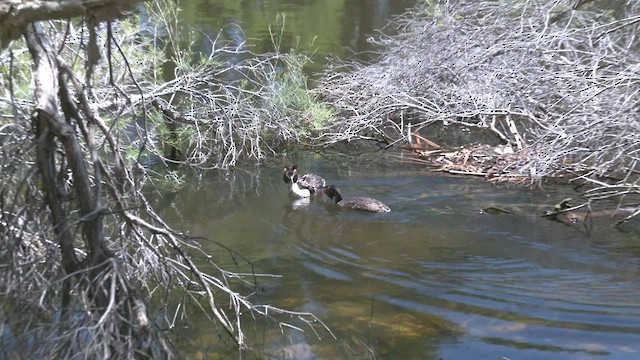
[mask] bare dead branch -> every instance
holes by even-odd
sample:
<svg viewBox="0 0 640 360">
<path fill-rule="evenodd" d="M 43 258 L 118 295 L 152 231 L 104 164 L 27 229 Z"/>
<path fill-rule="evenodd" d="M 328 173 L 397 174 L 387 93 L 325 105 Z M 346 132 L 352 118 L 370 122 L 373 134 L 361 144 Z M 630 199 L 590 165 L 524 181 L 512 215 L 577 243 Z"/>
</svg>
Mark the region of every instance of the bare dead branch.
<svg viewBox="0 0 640 360">
<path fill-rule="evenodd" d="M 149 321 L 148 299 L 162 297 L 167 326 L 180 326 L 178 319 L 185 317 L 188 303 L 195 304 L 243 348 L 248 348 L 245 321 L 259 315 L 284 326 L 303 330 L 307 327 L 319 336 L 325 325 L 311 314 L 291 312 L 252 302 L 245 286 L 235 290 L 235 283 L 255 286 L 257 278 L 271 274 L 256 274 L 251 270 L 230 271 L 216 266 L 196 241 L 166 224 L 143 194 L 142 188 L 152 189 L 150 168 L 126 158 L 125 150 L 156 151 L 152 120 L 142 122 L 137 139 L 125 130 L 137 113 L 146 119 L 151 111 L 151 101 L 158 99 L 177 126 L 176 131 L 193 129 L 196 135 L 182 162 L 197 167 L 229 167 L 243 157 L 261 158 L 285 139 L 298 137 L 276 112 L 275 66 L 283 58 L 276 53 L 237 63 L 234 67 L 202 66 L 163 85 L 149 80 L 144 71 L 127 62 L 128 66 L 110 67 L 131 55 L 131 38 L 108 37 L 106 45 L 96 40 L 117 32 L 86 20 L 81 28 L 53 26 L 43 31 L 44 24 L 34 24 L 24 36 L 30 52 L 15 47 L 37 64 L 32 72 L 10 66 L 10 94 L 0 94 L 0 112 L 12 120 L 0 126 L 0 263 L 0 290 L 10 309 L 16 310 L 6 321 L 21 337 L 16 341 L 35 342 L 22 357 L 134 358 L 141 355 L 158 359 L 175 357 L 174 351 L 155 321 Z M 96 46 L 104 63 L 96 62 L 92 76 L 75 72 L 74 60 L 87 57 L 86 50 Z M 36 81 L 35 94 L 17 94 L 13 82 L 23 83 L 33 74 Z M 244 78 L 225 87 L 220 80 L 235 70 Z M 273 142 L 261 139 L 265 127 L 275 128 Z M 215 56 L 230 55 L 232 51 L 224 46 Z M 269 110 L 257 110 L 256 103 L 265 101 Z M 0 65 L 11 64 L 12 57 L 0 57 Z M 201 264 L 192 259 L 195 253 L 207 259 Z M 168 293 L 183 294 L 175 303 Z M 94 36 L 85 26 L 95 26 Z M 50 34 L 64 39 L 49 39 Z"/>
<path fill-rule="evenodd" d="M 395 35 L 381 35 L 370 40 L 380 48 L 379 59 L 371 64 L 336 61 L 323 75 L 316 92 L 340 110 L 345 117 L 321 135 L 325 144 L 376 137 L 383 133 L 395 143 L 407 140 L 406 128 L 415 133 L 428 131 L 435 122 L 485 130 L 495 136 L 496 140 L 517 150 L 502 176 L 526 177 L 533 183 L 570 172 L 612 186 L 620 185 L 637 189 L 640 142 L 640 49 L 637 45 L 637 36 L 640 32 L 638 0 L 629 0 L 615 4 L 615 12 L 602 2 L 534 1 L 523 0 L 515 2 L 488 2 L 466 1 L 424 2 L 405 17 L 397 20 L 390 28 Z"/>
</svg>

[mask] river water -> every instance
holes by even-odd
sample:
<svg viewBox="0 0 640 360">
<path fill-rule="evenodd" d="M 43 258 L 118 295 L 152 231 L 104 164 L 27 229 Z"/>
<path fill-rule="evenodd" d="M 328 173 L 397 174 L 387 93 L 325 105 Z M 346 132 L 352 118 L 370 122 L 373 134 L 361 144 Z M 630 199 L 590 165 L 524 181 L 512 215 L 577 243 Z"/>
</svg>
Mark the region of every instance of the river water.
<svg viewBox="0 0 640 360">
<path fill-rule="evenodd" d="M 539 214 L 565 197 L 577 195 L 567 188 L 530 189 L 505 185 L 495 186 L 479 178 L 446 176 L 418 165 L 399 162 L 397 154 L 323 155 L 310 153 L 271 160 L 253 168 L 188 180 L 190 184 L 171 196 L 165 195 L 163 214 L 175 227 L 202 238 L 201 247 L 213 254 L 217 264 L 232 271 L 279 275 L 258 278 L 258 289 L 250 300 L 296 311 L 311 311 L 329 327 L 337 339 L 315 324 L 319 336 L 296 318 L 283 318 L 306 333 L 247 317 L 247 335 L 257 351 L 246 357 L 315 359 L 640 359 L 640 246 L 637 227 L 613 227 L 610 219 L 596 221 L 591 231 L 542 218 Z M 181 2 L 183 20 L 212 37 L 222 30 L 224 37 L 251 46 L 256 53 L 272 49 L 267 30 L 279 13 L 286 13 L 284 43 L 288 47 L 299 37 L 304 44 L 314 38 L 316 71 L 330 53 L 346 58 L 352 50 L 367 51 L 365 38 L 415 1 L 376 0 L 234 1 L 212 0 Z M 318 173 L 341 188 L 347 196 L 372 196 L 391 206 L 391 214 L 370 214 L 342 210 L 326 199 L 303 204 L 294 201 L 282 179 L 282 165 L 295 163 L 305 171 Z M 192 309 L 187 328 L 178 332 L 178 346 L 188 358 L 213 359 L 239 358 L 233 347 L 197 309 Z M 245 258 L 233 257 L 219 243 L 238 252 Z M 489 208 L 503 209 L 505 213 L 482 211 Z"/>
<path fill-rule="evenodd" d="M 388 20 L 403 13 L 417 2 L 414 0 L 244 0 L 240 1 L 214 0 L 180 1 L 180 16 L 184 23 L 193 26 L 203 35 L 199 44 L 201 51 L 207 54 L 211 46 L 209 39 L 220 37 L 239 47 L 247 48 L 256 53 L 274 51 L 274 45 L 270 36 L 270 28 L 275 34 L 281 44 L 280 51 L 287 52 L 293 48 L 310 56 L 313 62 L 305 66 L 309 72 L 321 71 L 327 56 L 337 56 L 341 58 L 356 57 L 362 60 L 370 59 L 372 48 L 366 39 L 387 24 Z"/>
<path fill-rule="evenodd" d="M 568 189 L 527 189 L 509 186 L 495 186 L 478 178 L 445 176 L 419 165 L 403 163 L 389 155 L 307 155 L 278 160 L 252 169 L 207 176 L 177 192 L 162 214 L 173 224 L 195 236 L 207 237 L 200 245 L 215 256 L 217 264 L 232 271 L 282 275 L 258 279 L 258 291 L 251 300 L 292 310 L 314 312 L 337 336 L 337 341 L 320 328 L 321 340 L 299 320 L 284 318 L 305 330 L 306 334 L 286 328 L 283 335 L 277 325 L 249 327 L 249 339 L 257 345 L 256 351 L 268 358 L 323 359 L 355 358 L 414 359 L 640 359 L 640 249 L 637 228 L 614 228 L 608 220 L 597 221 L 590 232 L 541 217 L 542 210 L 572 194 Z M 389 214 L 362 213 L 339 208 L 328 199 L 299 204 L 291 197 L 282 178 L 282 165 L 297 162 L 302 170 L 320 174 L 343 190 L 346 196 L 369 196 L 379 199 L 393 209 Z M 219 332 L 195 310 L 188 329 L 181 332 L 180 347 L 188 356 L 212 359 L 234 357 L 233 346 L 219 343 Z M 230 255 L 214 241 L 239 252 L 253 265 Z M 503 209 L 504 213 L 482 211 L 489 208 Z"/>
</svg>

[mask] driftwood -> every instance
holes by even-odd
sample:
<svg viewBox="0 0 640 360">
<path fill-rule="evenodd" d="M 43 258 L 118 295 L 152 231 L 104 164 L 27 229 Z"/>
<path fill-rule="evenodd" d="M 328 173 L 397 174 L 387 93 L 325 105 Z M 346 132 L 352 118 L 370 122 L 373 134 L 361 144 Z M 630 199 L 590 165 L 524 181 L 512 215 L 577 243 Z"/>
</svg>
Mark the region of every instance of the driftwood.
<svg viewBox="0 0 640 360">
<path fill-rule="evenodd" d="M 433 167 L 438 171 L 454 174 L 479 176 L 486 177 L 495 181 L 504 181 L 519 182 L 525 180 L 521 175 L 511 172 L 510 165 L 517 159 L 526 155 L 522 153 L 515 153 L 511 147 L 502 145 L 494 146 L 483 144 L 470 145 L 452 148 L 445 148 L 428 139 L 417 134 L 410 134 L 412 140 L 409 145 L 401 147 L 405 153 L 402 157 L 403 161 L 423 164 Z"/>
</svg>

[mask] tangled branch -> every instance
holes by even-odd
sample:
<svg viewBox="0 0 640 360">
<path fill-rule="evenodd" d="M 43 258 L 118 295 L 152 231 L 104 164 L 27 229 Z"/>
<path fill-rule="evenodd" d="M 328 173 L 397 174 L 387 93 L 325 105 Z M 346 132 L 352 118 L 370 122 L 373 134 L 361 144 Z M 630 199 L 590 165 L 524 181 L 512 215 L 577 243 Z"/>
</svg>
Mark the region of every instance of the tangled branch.
<svg viewBox="0 0 640 360">
<path fill-rule="evenodd" d="M 64 26 L 35 23 L 23 34 L 29 53 L 13 44 L 8 56 L 2 58 L 2 80 L 8 91 L 0 96 L 2 117 L 11 120 L 0 124 L 0 264 L 0 291 L 3 301 L 1 325 L 10 328 L 14 337 L 1 343 L 7 354 L 19 354 L 24 357 L 87 358 L 171 358 L 177 356 L 164 331 L 179 325 L 176 321 L 189 303 L 196 304 L 243 349 L 249 347 L 245 334 L 247 316 L 263 316 L 282 326 L 303 330 L 298 322 L 316 331 L 315 327 L 327 328 L 311 313 L 293 312 L 250 301 L 250 295 L 234 288 L 229 279 L 238 279 L 253 286 L 260 274 L 231 272 L 218 267 L 194 239 L 171 228 L 157 213 L 142 191 L 149 186 L 149 170 L 141 161 L 142 154 L 153 147 L 155 139 L 149 131 L 131 135 L 129 126 L 131 117 L 141 119 L 136 128 L 151 129 L 149 110 L 152 101 L 170 93 L 190 96 L 195 114 L 211 105 L 214 119 L 238 104 L 229 104 L 219 93 L 236 91 L 247 94 L 252 86 L 229 88 L 215 82 L 222 70 L 200 69 L 202 76 L 195 82 L 185 75 L 163 86 L 157 86 L 124 58 L 133 54 L 114 35 L 111 23 L 104 26 L 88 20 L 75 30 L 76 23 L 69 21 L 65 32 L 56 31 Z M 203 165 L 220 152 L 225 166 L 231 165 L 246 148 L 259 157 L 263 144 L 257 142 L 248 147 L 243 143 L 253 141 L 255 133 L 237 135 L 237 123 L 234 117 L 220 121 L 192 121 L 187 117 L 186 123 L 202 130 L 186 162 Z M 151 316 L 150 300 L 159 300 L 161 319 Z M 14 63 L 14 55 L 35 63 L 33 70 Z M 24 84 L 33 74 L 36 92 L 24 91 Z M 83 60 L 86 73 L 84 77 L 75 70 Z M 201 88 L 206 85 L 216 86 L 210 93 Z M 126 152 L 136 150 L 135 162 Z M 175 302 L 170 294 L 184 294 Z M 123 67 L 108 66 L 123 62 L 130 65 Z M 257 67 L 266 67 L 269 60 L 263 60 Z M 205 138 L 220 131 L 220 137 Z M 196 258 L 208 259 L 199 263 Z"/>
<path fill-rule="evenodd" d="M 321 138 L 327 143 L 347 140 L 376 138 L 391 144 L 407 140 L 412 132 L 416 133 L 434 123 L 484 129 L 517 152 L 504 175 L 528 177 L 533 182 L 572 172 L 590 183 L 602 177 L 610 177 L 614 185 L 637 190 L 640 137 L 640 51 L 637 45 L 637 35 L 640 31 L 640 3 L 636 0 L 628 0 L 611 8 L 605 2 L 591 1 L 572 2 L 561 0 L 543 2 L 525 0 L 514 2 L 449 1 L 442 3 L 424 2 L 409 15 L 396 21 L 390 28 L 397 35 L 383 35 L 371 40 L 380 47 L 379 61 L 373 64 L 337 63 L 325 73 L 317 92 L 344 113 L 344 118 Z"/>
</svg>

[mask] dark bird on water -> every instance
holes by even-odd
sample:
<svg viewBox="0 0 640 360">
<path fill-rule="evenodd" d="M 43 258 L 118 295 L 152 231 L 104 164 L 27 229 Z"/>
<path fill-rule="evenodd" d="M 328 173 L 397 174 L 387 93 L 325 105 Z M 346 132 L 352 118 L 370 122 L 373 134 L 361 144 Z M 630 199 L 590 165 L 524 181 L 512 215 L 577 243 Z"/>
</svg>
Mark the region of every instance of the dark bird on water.
<svg viewBox="0 0 640 360">
<path fill-rule="evenodd" d="M 343 198 L 341 191 L 334 185 L 323 187 L 322 191 L 330 198 L 335 201 L 338 206 L 357 210 L 373 212 L 391 212 L 390 208 L 386 205 L 378 200 L 367 197 L 363 197 Z"/>
</svg>

